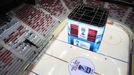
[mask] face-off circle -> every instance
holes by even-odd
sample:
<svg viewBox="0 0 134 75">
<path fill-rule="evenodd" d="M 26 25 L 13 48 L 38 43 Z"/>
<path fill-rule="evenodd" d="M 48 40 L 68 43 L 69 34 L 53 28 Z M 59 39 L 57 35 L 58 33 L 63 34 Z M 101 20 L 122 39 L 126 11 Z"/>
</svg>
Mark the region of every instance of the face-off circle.
<svg viewBox="0 0 134 75">
<path fill-rule="evenodd" d="M 103 39 L 105 43 L 109 45 L 118 45 L 122 43 L 123 40 L 122 39 L 124 38 L 122 36 L 121 34 L 122 33 L 122 30 L 119 30 L 119 28 L 113 26 L 107 26 L 107 28 L 104 35 L 105 35 Z M 115 31 L 116 31 L 116 32 Z M 116 33 L 116 34 L 115 34 Z"/>
<path fill-rule="evenodd" d="M 94 73 L 95 69 L 93 64 L 90 59 L 85 58 L 81 57 L 76 57 L 78 58 L 75 58 L 72 60 L 71 61 L 69 64 L 69 68 L 68 66 L 70 74 L 71 75 L 94 75 Z"/>
</svg>

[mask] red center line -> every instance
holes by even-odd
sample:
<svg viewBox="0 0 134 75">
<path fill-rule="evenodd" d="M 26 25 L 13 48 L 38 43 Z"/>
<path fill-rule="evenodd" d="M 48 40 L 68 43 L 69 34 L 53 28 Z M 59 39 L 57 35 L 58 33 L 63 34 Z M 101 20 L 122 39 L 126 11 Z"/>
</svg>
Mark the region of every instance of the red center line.
<svg viewBox="0 0 134 75">
<path fill-rule="evenodd" d="M 59 58 L 47 53 L 44 53 L 49 56 L 57 59 L 62 61 L 66 63 L 70 63 L 69 62 L 60 58 Z M 100 73 L 94 72 L 96 75 L 102 75 Z"/>
</svg>

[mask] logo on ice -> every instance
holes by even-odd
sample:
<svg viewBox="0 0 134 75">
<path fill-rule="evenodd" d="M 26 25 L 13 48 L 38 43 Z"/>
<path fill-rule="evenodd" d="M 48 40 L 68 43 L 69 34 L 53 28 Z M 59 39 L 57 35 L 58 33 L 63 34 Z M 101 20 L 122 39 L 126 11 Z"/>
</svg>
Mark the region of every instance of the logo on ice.
<svg viewBox="0 0 134 75">
<path fill-rule="evenodd" d="M 69 64 L 69 71 L 71 75 L 94 75 L 94 68 L 93 64 L 89 59 L 80 57 L 78 58 L 76 58 L 72 60 Z"/>
</svg>

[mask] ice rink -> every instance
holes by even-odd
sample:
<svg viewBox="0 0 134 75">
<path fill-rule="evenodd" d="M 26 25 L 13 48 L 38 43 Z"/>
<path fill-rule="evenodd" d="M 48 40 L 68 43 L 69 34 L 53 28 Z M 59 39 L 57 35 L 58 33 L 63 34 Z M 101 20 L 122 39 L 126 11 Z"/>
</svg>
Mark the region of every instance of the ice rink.
<svg viewBox="0 0 134 75">
<path fill-rule="evenodd" d="M 94 75 L 128 75 L 128 69 L 129 57 L 130 41 L 130 37 L 128 32 L 124 31 L 124 28 L 121 27 L 121 24 L 115 21 L 113 21 L 112 24 L 107 24 L 106 27 L 101 45 L 99 49 L 96 53 L 71 45 L 67 43 L 67 26 L 64 27 L 60 33 L 47 50 L 43 55 L 38 63 L 37 63 L 29 74 L 30 75 L 71 75 L 68 67 L 72 59 L 76 58 L 77 57 L 81 57 L 86 58 L 91 60 L 95 68 L 95 70 Z M 67 25 L 67 20 L 66 20 L 59 26 L 64 26 L 66 23 Z"/>
</svg>

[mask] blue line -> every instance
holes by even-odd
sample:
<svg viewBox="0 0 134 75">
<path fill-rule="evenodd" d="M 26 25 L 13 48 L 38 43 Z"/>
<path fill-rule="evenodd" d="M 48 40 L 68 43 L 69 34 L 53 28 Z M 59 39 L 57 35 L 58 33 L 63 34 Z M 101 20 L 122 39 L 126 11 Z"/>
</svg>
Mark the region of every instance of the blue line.
<svg viewBox="0 0 134 75">
<path fill-rule="evenodd" d="M 61 42 L 69 44 L 70 43 L 57 39 L 55 39 Z"/>
<path fill-rule="evenodd" d="M 110 56 L 106 55 L 102 53 L 98 53 L 100 52 L 96 53 L 110 58 L 123 62 L 125 63 L 129 63 L 128 62 L 117 58 Z"/>
<path fill-rule="evenodd" d="M 36 75 L 40 75 L 39 74 L 30 70 L 29 71 Z"/>
<path fill-rule="evenodd" d="M 94 52 L 94 53 L 108 57 L 122 62 L 124 63 L 128 63 L 128 62 L 114 57 L 106 55 L 102 53 Z M 69 43 L 62 40 L 56 39 L 57 40 L 64 43 L 69 44 Z"/>
</svg>

